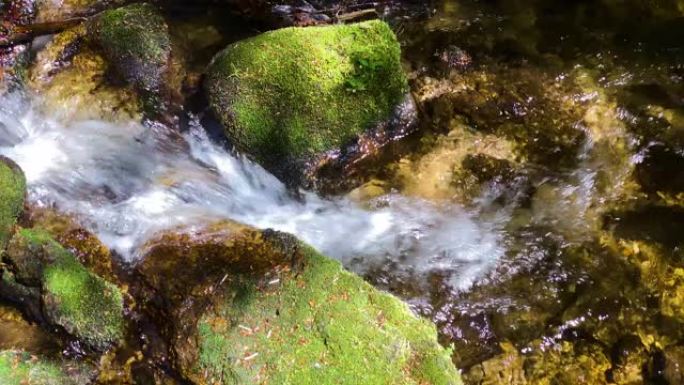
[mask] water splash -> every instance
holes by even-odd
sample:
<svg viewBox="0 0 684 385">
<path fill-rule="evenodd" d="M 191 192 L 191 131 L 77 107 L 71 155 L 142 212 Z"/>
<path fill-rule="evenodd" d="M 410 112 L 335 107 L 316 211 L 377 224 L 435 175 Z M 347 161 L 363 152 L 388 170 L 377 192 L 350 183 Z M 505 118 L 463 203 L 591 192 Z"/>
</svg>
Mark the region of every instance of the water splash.
<svg viewBox="0 0 684 385">
<path fill-rule="evenodd" d="M 359 272 L 391 261 L 414 273 L 449 272 L 453 286 L 463 288 L 489 269 L 503 253 L 498 229 L 505 219 L 479 221 L 459 206 L 433 203 L 392 194 L 379 198 L 375 203 L 376 209 L 365 209 L 345 198 L 325 199 L 304 191 L 301 198 L 294 199 L 281 182 L 260 167 L 241 156 L 232 154 L 210 140 L 201 126 L 195 122 L 183 137 L 172 138 L 162 131 L 137 124 L 113 124 L 101 121 L 84 121 L 63 125 L 35 112 L 18 98 L 6 98 L 0 110 L 0 126 L 6 138 L 0 145 L 0 153 L 14 159 L 26 173 L 31 201 L 39 205 L 53 205 L 64 211 L 74 214 L 106 244 L 131 262 L 139 259 L 138 248 L 156 232 L 182 224 L 190 225 L 216 219 L 228 218 L 262 228 L 271 228 L 292 233 Z"/>
</svg>

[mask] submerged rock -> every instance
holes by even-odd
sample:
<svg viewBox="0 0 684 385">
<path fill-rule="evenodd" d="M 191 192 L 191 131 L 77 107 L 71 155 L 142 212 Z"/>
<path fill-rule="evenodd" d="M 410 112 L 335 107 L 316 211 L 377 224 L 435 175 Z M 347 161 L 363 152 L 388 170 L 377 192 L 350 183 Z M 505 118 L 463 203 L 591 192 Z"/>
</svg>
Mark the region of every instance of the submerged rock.
<svg viewBox="0 0 684 385">
<path fill-rule="evenodd" d="M 86 30 L 82 25 L 56 35 L 37 55 L 29 71 L 29 87 L 44 97 L 40 99 L 40 106 L 47 114 L 65 122 L 71 122 L 75 120 L 101 119 L 106 121 L 125 122 L 141 119 L 141 106 L 133 86 L 129 85 L 112 84 L 108 79 L 108 75 L 110 66 L 105 58 L 96 50 L 86 44 Z"/>
<path fill-rule="evenodd" d="M 4 385 L 85 385 L 90 383 L 91 379 L 87 372 L 83 370 L 82 366 L 74 363 L 61 364 L 37 357 L 26 352 L 15 350 L 4 350 L 0 352 L 0 382 Z"/>
<path fill-rule="evenodd" d="M 42 230 L 30 229 L 21 229 L 13 237 L 4 258 L 6 268 L 2 273 L 2 282 L 0 286 L 0 293 L 7 300 L 19 303 L 32 317 L 63 329 L 95 349 L 103 350 L 123 339 L 123 301 L 121 291 L 115 286 L 92 273 L 79 263 L 73 255 L 52 239 L 48 233 Z"/>
<path fill-rule="evenodd" d="M 4 249 L 11 236 L 18 217 L 23 212 L 26 189 L 26 183 L 24 175 L 19 166 L 9 159 L 4 157 L 0 157 L 0 250 Z"/>
<path fill-rule="evenodd" d="M 387 24 L 381 21 L 371 21 L 357 24 L 307 28 L 288 28 L 265 33 L 256 37 L 232 44 L 214 58 L 207 73 L 205 87 L 211 108 L 225 128 L 227 134 L 237 148 L 249 154 L 262 165 L 286 180 L 299 179 L 307 169 L 315 169 L 316 158 L 325 152 L 341 148 L 375 125 L 390 118 L 393 112 L 404 98 L 407 88 L 400 61 L 400 48 L 395 36 Z"/>
<path fill-rule="evenodd" d="M 509 343 L 504 343 L 502 347 L 503 352 L 501 355 L 477 365 L 470 369 L 464 377 L 470 383 L 476 383 L 485 385 L 504 384 L 524 385 L 529 384 L 549 384 L 568 385 L 583 384 L 590 385 L 609 384 L 605 374 L 610 368 L 610 362 L 599 345 L 587 344 L 573 344 L 566 342 L 557 347 L 547 348 L 549 350 L 544 352 L 543 342 L 535 341 L 526 355 L 521 354 L 516 348 Z"/>
</svg>

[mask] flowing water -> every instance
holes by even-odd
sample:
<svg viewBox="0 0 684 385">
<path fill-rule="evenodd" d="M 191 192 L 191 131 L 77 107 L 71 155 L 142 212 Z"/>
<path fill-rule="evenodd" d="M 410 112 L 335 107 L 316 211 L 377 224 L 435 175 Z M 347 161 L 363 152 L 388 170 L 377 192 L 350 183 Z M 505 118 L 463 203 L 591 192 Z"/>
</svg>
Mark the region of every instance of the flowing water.
<svg viewBox="0 0 684 385">
<path fill-rule="evenodd" d="M 375 201 L 376 209 L 367 209 L 347 199 L 324 199 L 309 191 L 295 199 L 281 182 L 254 163 L 211 142 L 201 125 L 194 123 L 182 138 L 171 138 L 162 131 L 135 123 L 117 125 L 100 121 L 77 121 L 64 125 L 34 111 L 30 100 L 15 95 L 6 98 L 0 110 L 0 125 L 5 133 L 0 153 L 14 159 L 26 173 L 29 189 L 29 200 L 36 205 L 51 206 L 75 215 L 107 245 L 132 263 L 138 258 L 137 249 L 154 233 L 180 225 L 196 224 L 217 219 L 230 219 L 262 228 L 271 228 L 295 234 L 328 255 L 344 262 L 360 272 L 389 260 L 399 261 L 403 269 L 418 273 L 438 271 L 449 274 L 454 287 L 465 287 L 490 267 L 503 252 L 500 242 L 500 227 L 506 214 L 483 221 L 463 208 L 453 204 L 436 204 L 391 193 Z"/>
</svg>

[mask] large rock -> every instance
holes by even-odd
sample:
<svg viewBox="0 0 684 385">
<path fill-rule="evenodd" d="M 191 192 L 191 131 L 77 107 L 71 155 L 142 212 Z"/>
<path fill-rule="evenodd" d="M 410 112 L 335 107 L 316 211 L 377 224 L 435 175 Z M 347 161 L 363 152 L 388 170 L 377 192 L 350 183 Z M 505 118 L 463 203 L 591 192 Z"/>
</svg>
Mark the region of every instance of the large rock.
<svg viewBox="0 0 684 385">
<path fill-rule="evenodd" d="M 460 384 L 460 378 L 450 359 L 450 353 L 437 344 L 435 327 L 416 316 L 398 299 L 375 289 L 360 278 L 344 270 L 340 264 L 322 256 L 290 235 L 269 230 L 260 231 L 228 221 L 196 228 L 174 230 L 151 241 L 145 250 L 146 256 L 138 269 L 152 292 L 142 304 L 165 331 L 176 367 L 185 377 L 199 384 L 258 383 L 302 384 L 317 383 L 362 384 Z"/>
<path fill-rule="evenodd" d="M 306 28 L 286 28 L 270 32 L 232 44 L 214 58 L 207 73 L 205 87 L 211 108 L 225 128 L 227 134 L 236 146 L 281 178 L 297 178 L 319 154 L 347 145 L 365 131 L 390 117 L 403 100 L 407 87 L 400 60 L 400 47 L 393 32 L 386 23 L 377 20 L 356 24 Z"/>
<path fill-rule="evenodd" d="M 339 263 L 325 258 L 307 246 L 302 247 L 306 266 L 299 272 L 284 270 L 264 280 L 250 279 L 236 280 L 214 305 L 202 314 L 198 324 L 198 360 L 183 369 L 201 383 L 211 383 L 221 379 L 232 378 L 241 383 L 260 383 L 264 382 L 290 384 L 338 383 L 343 384 L 460 384 L 460 378 L 451 361 L 449 353 L 437 344 L 435 327 L 413 315 L 405 304 L 390 295 L 378 291 L 358 277 L 344 270 Z"/>
<path fill-rule="evenodd" d="M 0 294 L 7 300 L 19 303 L 22 308 L 33 317 L 52 325 L 60 327 L 94 349 L 103 350 L 120 341 L 124 335 L 123 302 L 122 293 L 117 287 L 87 270 L 73 255 L 52 239 L 46 231 L 34 229 L 21 229 L 13 237 L 4 258 L 5 267 L 0 285 Z"/>
<path fill-rule="evenodd" d="M 26 183 L 24 175 L 20 168 L 12 161 L 4 157 L 0 157 L 0 250 L 4 249 L 6 244 L 10 238 L 18 217 L 23 210 L 26 190 Z"/>
</svg>

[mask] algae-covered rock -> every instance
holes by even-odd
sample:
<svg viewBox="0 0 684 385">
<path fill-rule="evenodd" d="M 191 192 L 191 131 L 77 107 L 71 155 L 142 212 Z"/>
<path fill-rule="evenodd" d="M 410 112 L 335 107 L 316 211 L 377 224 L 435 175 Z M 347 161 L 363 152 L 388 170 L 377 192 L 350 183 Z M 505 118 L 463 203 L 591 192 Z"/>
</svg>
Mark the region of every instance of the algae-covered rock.
<svg viewBox="0 0 684 385">
<path fill-rule="evenodd" d="M 110 65 L 100 52 L 85 44 L 86 28 L 79 26 L 59 33 L 39 52 L 29 70 L 29 88 L 42 95 L 38 105 L 43 112 L 64 122 L 94 119 L 119 122 L 127 122 L 140 119 L 141 111 L 140 102 L 132 85 L 112 84 L 109 80 Z"/>
<path fill-rule="evenodd" d="M 371 21 L 357 24 L 306 28 L 286 28 L 266 33 L 231 45 L 217 55 L 208 69 L 205 87 L 211 108 L 226 129 L 227 134 L 237 147 L 280 176 L 287 175 L 289 169 L 302 167 L 293 163 L 310 160 L 316 155 L 342 146 L 376 124 L 389 118 L 396 106 L 402 102 L 406 91 L 406 80 L 400 64 L 400 48 L 395 36 L 387 24 L 381 21 Z"/>
<path fill-rule="evenodd" d="M 375 289 L 358 277 L 344 270 L 339 263 L 325 258 L 307 246 L 302 246 L 305 267 L 299 272 L 283 269 L 264 279 L 249 277 L 234 280 L 225 292 L 201 315 L 197 328 L 197 354 L 195 362 L 185 362 L 184 373 L 199 383 L 242 383 L 319 384 L 323 383 L 354 384 L 461 384 L 460 378 L 450 359 L 449 352 L 438 345 L 434 326 L 416 316 L 399 300 Z"/>
<path fill-rule="evenodd" d="M 502 354 L 472 367 L 463 377 L 469 383 L 486 385 L 507 384 L 517 385 L 546 384 L 568 385 L 583 384 L 590 385 L 609 384 L 605 374 L 610 368 L 610 362 L 600 346 L 589 344 L 563 342 L 557 346 L 551 347 L 543 347 L 541 341 L 534 341 L 524 355 L 508 342 L 502 344 Z"/>
<path fill-rule="evenodd" d="M 201 226 L 177 228 L 164 232 L 148 241 L 140 253 L 144 255 L 143 261 L 138 266 L 138 270 L 147 284 L 169 301 L 182 298 L 193 293 L 201 293 L 208 283 L 213 284 L 216 279 L 220 280 L 226 273 L 244 273 L 259 274 L 276 266 L 286 264 L 291 266 L 296 263 L 294 249 L 298 243 L 295 238 L 287 234 L 269 230 L 262 231 L 231 221 L 221 221 Z M 168 280 L 172 275 L 174 280 Z"/>
<path fill-rule="evenodd" d="M 123 336 L 123 301 L 121 291 L 115 286 L 87 270 L 74 256 L 42 230 L 30 229 L 21 229 L 14 236 L 10 242 L 5 260 L 8 269 L 3 272 L 3 280 L 0 291 L 7 300 L 18 302 L 33 316 L 50 324 L 58 326 L 95 349 L 102 350 L 118 342 Z"/>
<path fill-rule="evenodd" d="M 12 161 L 4 157 L 0 157 L 0 250 L 3 249 L 11 236 L 15 224 L 23 209 L 26 190 L 26 183 L 24 175 L 20 168 Z"/>
<path fill-rule="evenodd" d="M 0 352 L 0 382 L 4 385 L 84 385 L 90 383 L 90 379 L 85 371 L 77 364 L 58 364 L 42 358 L 37 357 L 26 352 L 14 350 L 4 350 Z"/>
<path fill-rule="evenodd" d="M 69 215 L 49 208 L 31 207 L 30 210 L 29 218 L 33 226 L 43 229 L 47 232 L 59 243 L 76 257 L 87 269 L 100 276 L 112 282 L 116 282 L 116 277 L 113 271 L 112 262 L 112 256 L 110 250 L 92 233 L 79 224 L 76 219 Z"/>
</svg>

